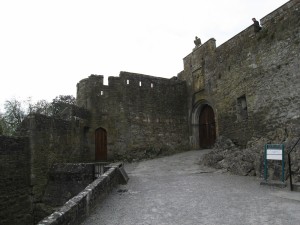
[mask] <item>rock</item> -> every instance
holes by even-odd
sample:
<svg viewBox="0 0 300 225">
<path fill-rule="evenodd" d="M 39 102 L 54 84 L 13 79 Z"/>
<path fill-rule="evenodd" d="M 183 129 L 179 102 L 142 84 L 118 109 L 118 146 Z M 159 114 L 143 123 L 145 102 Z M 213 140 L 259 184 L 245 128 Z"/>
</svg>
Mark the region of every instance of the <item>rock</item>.
<svg viewBox="0 0 300 225">
<path fill-rule="evenodd" d="M 208 154 L 207 154 L 203 157 L 202 162 L 205 166 L 210 166 L 218 169 L 223 168 L 218 165 L 219 160 L 220 161 L 224 159 L 223 155 L 216 152 L 212 152 Z"/>
<path fill-rule="evenodd" d="M 239 175 L 257 176 L 262 177 L 264 176 L 264 151 L 266 144 L 280 144 L 284 140 L 283 144 L 284 144 L 286 153 L 292 148 L 300 136 L 290 131 L 300 130 L 294 126 L 287 126 L 287 129 L 281 128 L 275 129 L 274 131 L 270 132 L 264 137 L 255 137 L 248 141 L 246 148 L 242 149 L 237 148 L 231 140 L 221 135 L 217 140 L 213 151 L 204 156 L 200 163 L 214 168 L 227 170 L 232 173 Z M 291 156 L 292 167 L 293 175 L 293 179 L 299 181 L 298 175 L 300 174 L 300 162 L 299 164 L 300 156 L 300 142 Z M 281 163 L 277 161 L 268 161 L 268 175 L 269 179 L 280 180 L 282 171 Z M 288 165 L 285 168 L 285 174 L 288 174 Z"/>
<path fill-rule="evenodd" d="M 246 176 L 247 175 L 251 172 L 250 171 L 254 169 L 253 163 L 247 162 L 241 160 L 236 158 L 237 159 L 234 159 L 230 166 L 229 171 L 233 173 L 233 174 Z"/>
</svg>

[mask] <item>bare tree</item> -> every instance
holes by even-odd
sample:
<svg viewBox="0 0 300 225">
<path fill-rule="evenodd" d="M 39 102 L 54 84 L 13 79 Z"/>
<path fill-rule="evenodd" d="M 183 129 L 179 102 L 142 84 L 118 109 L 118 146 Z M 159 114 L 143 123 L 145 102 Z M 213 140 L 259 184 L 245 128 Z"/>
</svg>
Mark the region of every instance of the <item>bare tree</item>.
<svg viewBox="0 0 300 225">
<path fill-rule="evenodd" d="M 53 108 L 52 104 L 48 102 L 45 100 L 40 100 L 35 103 L 36 104 L 31 104 L 31 102 L 28 106 L 28 114 L 36 113 L 37 114 L 42 114 L 48 116 L 52 116 L 53 114 Z"/>
<path fill-rule="evenodd" d="M 57 118 L 63 119 L 67 119 L 71 116 L 72 108 L 76 104 L 76 99 L 71 95 L 59 95 L 50 103 L 45 100 L 40 100 L 36 102 L 38 103 L 33 104 L 31 98 L 29 98 L 25 101 L 21 102 L 13 98 L 13 99 L 5 101 L 4 106 L 4 110 L 5 110 L 3 114 L 0 113 L 0 135 L 9 135 L 7 136 L 15 135 L 17 129 L 26 116 L 30 114 L 42 114 L 48 116 L 53 116 Z"/>
<path fill-rule="evenodd" d="M 19 126 L 25 117 L 26 115 L 25 111 L 22 107 L 22 106 L 21 102 L 15 99 L 13 99 L 5 101 L 4 106 L 5 111 L 2 117 L 1 122 L 2 120 L 1 125 L 3 134 L 8 135 L 14 135 L 18 126 Z"/>
<path fill-rule="evenodd" d="M 3 115 L 4 114 L 0 113 L 0 135 L 4 135 L 6 128 L 6 124 L 4 120 Z"/>
<path fill-rule="evenodd" d="M 67 119 L 71 116 L 72 106 L 76 105 L 76 100 L 74 96 L 70 95 L 62 95 L 58 96 L 54 99 L 53 100 L 51 104 L 52 104 L 52 112 L 54 117 L 63 119 Z"/>
</svg>

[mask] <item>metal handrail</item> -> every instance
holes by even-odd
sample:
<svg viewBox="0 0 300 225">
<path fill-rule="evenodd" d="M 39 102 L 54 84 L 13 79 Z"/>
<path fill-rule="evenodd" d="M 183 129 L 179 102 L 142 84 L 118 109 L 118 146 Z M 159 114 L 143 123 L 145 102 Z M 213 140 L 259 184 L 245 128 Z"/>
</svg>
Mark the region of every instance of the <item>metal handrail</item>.
<svg viewBox="0 0 300 225">
<path fill-rule="evenodd" d="M 300 137 L 288 153 L 288 158 L 289 170 L 290 184 L 290 190 L 293 191 L 292 177 L 291 164 L 291 159 L 290 154 L 294 149 L 299 142 L 300 141 Z"/>
<path fill-rule="evenodd" d="M 105 166 L 106 166 L 110 163 L 106 162 L 95 162 L 94 165 L 94 179 L 96 179 L 106 172 L 105 170 Z"/>
</svg>

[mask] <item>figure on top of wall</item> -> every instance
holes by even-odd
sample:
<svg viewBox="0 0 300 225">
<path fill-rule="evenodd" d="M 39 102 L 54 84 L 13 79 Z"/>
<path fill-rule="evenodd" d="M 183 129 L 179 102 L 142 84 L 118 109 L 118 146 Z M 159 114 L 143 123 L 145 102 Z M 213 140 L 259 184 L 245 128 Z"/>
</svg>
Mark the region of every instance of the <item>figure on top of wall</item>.
<svg viewBox="0 0 300 225">
<path fill-rule="evenodd" d="M 259 32 L 262 28 L 259 23 L 255 18 L 252 18 L 254 30 L 255 33 Z"/>
<path fill-rule="evenodd" d="M 199 39 L 196 35 L 194 42 L 196 48 L 197 47 L 201 45 L 201 42 L 200 37 Z"/>
</svg>

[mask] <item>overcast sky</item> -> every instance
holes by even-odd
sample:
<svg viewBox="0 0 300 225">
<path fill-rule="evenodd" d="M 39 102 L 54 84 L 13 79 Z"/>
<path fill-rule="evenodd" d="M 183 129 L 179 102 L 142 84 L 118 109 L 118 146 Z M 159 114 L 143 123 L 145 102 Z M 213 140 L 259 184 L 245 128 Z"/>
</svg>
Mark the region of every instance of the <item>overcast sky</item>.
<svg viewBox="0 0 300 225">
<path fill-rule="evenodd" d="M 76 98 L 76 84 L 82 79 L 86 78 L 91 74 L 97 74 L 107 76 L 118 76 L 120 71 L 125 71 L 169 78 L 176 75 L 183 70 L 183 58 L 191 52 L 194 46 L 193 40 L 196 36 L 200 37 L 203 43 L 211 38 L 215 38 L 218 46 L 252 24 L 252 17 L 260 19 L 288 1 L 284 0 L 80 0 L 0 0 L 0 106 L 6 100 L 14 99 L 21 100 L 31 97 L 33 101 L 45 99 L 50 102 L 58 95 L 72 95 Z"/>
</svg>

